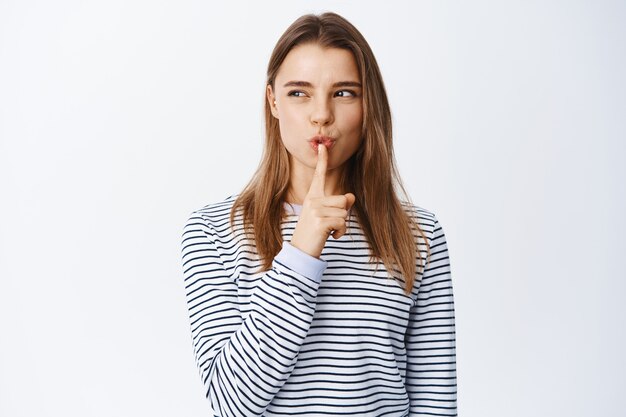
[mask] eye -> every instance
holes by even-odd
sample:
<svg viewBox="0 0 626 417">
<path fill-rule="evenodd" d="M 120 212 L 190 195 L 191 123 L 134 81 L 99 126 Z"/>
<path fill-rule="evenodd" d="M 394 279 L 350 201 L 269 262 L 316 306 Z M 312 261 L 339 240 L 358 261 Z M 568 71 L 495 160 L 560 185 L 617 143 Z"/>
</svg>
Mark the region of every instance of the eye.
<svg viewBox="0 0 626 417">
<path fill-rule="evenodd" d="M 300 93 L 305 94 L 301 91 L 297 90 L 293 90 L 291 91 L 286 95 L 290 96 L 299 97 L 304 97 L 302 96 L 297 96 L 293 94 L 298 93 Z"/>
<path fill-rule="evenodd" d="M 350 90 L 341 90 L 337 93 L 343 93 L 347 92 L 353 95 L 351 96 L 353 97 L 357 97 L 357 95 L 354 91 Z M 342 95 L 342 97 L 347 97 L 344 95 Z"/>
</svg>

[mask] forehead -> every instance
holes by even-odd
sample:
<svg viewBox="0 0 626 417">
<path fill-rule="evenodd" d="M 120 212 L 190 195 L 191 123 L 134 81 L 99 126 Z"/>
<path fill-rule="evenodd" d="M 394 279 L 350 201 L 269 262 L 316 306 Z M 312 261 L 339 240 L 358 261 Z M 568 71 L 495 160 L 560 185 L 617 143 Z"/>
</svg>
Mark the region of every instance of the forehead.
<svg viewBox="0 0 626 417">
<path fill-rule="evenodd" d="M 296 46 L 287 54 L 280 67 L 276 77 L 279 88 L 283 82 L 296 80 L 301 81 L 309 81 L 315 86 L 332 83 L 338 81 L 360 81 L 357 64 L 351 51 L 339 48 L 324 48 L 318 45 L 310 43 Z"/>
</svg>

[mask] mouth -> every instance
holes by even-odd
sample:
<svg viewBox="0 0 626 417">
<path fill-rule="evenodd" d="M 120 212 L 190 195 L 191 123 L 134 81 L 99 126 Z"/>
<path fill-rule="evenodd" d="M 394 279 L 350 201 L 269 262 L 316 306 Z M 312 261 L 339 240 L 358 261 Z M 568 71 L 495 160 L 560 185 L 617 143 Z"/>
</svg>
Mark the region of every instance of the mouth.
<svg viewBox="0 0 626 417">
<path fill-rule="evenodd" d="M 318 149 L 319 144 L 323 144 L 329 150 L 332 148 L 336 141 L 337 140 L 331 137 L 321 135 L 317 135 L 315 136 L 314 136 L 308 140 L 312 148 L 317 152 L 317 147 Z"/>
</svg>

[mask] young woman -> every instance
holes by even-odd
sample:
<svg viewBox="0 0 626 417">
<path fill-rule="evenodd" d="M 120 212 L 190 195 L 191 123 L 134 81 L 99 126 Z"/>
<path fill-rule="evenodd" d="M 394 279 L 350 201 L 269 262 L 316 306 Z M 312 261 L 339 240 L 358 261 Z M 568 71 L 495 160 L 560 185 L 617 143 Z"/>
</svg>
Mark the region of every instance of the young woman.
<svg viewBox="0 0 626 417">
<path fill-rule="evenodd" d="M 183 229 L 182 248 L 184 278 L 195 359 L 212 411 L 217 416 L 455 416 L 457 408 L 454 304 L 447 246 L 443 229 L 432 212 L 410 203 L 394 164 L 390 109 L 380 71 L 371 49 L 359 31 L 343 17 L 332 13 L 302 15 L 281 36 L 270 58 L 265 96 L 266 132 L 264 153 L 258 170 L 243 191 L 192 212 Z M 398 199 L 395 187 L 402 189 L 405 199 Z"/>
</svg>

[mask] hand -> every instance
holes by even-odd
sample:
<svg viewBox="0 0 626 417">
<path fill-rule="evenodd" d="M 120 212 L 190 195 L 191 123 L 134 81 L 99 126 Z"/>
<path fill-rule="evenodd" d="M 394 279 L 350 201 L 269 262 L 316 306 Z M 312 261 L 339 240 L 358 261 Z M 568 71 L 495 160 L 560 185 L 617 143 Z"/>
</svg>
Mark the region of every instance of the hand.
<svg viewBox="0 0 626 417">
<path fill-rule="evenodd" d="M 338 239 L 345 234 L 347 229 L 346 222 L 348 210 L 352 207 L 356 199 L 353 193 L 348 193 L 341 195 L 326 196 L 324 190 L 328 156 L 328 150 L 321 142 L 318 146 L 318 157 L 315 172 L 308 192 L 304 199 L 300 216 L 295 228 L 290 244 L 314 257 L 319 258 L 330 233 L 334 239 Z"/>
</svg>

